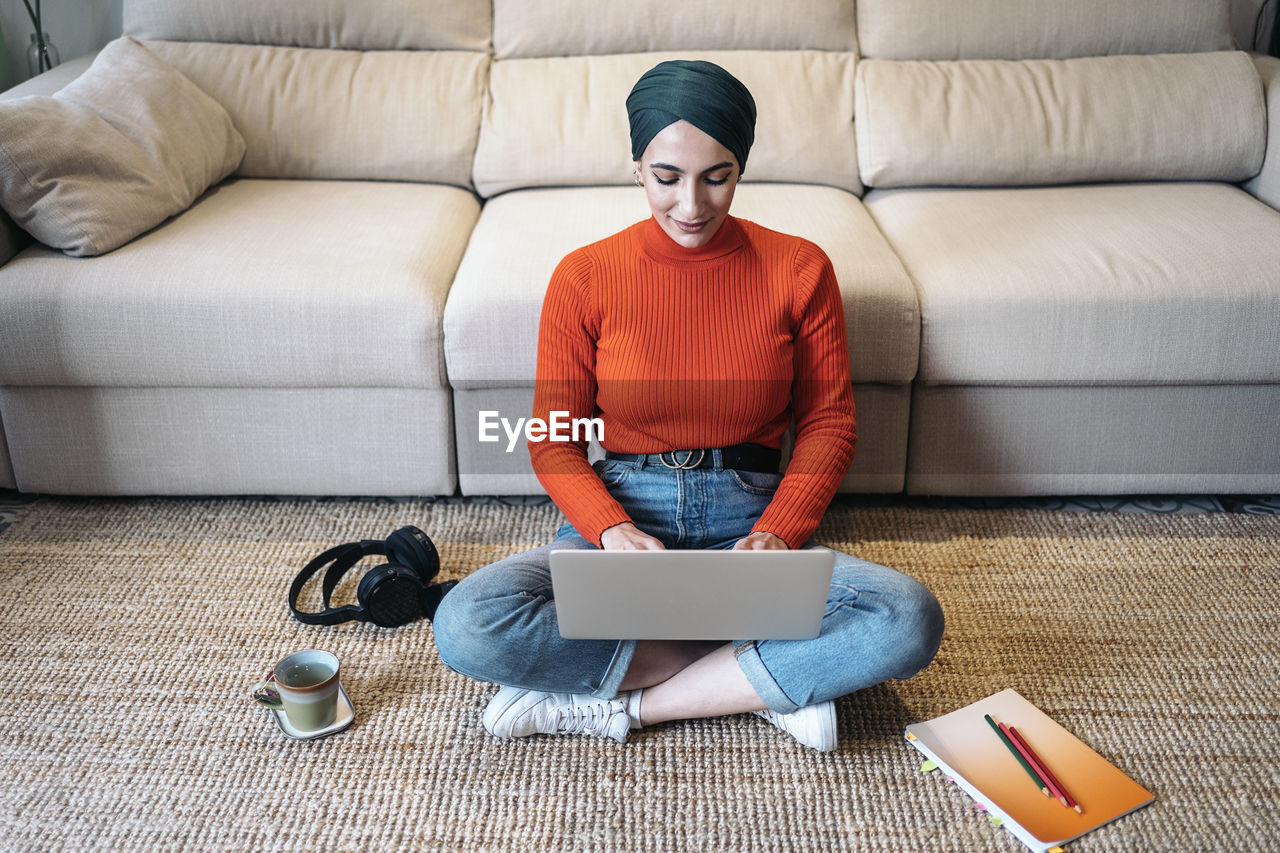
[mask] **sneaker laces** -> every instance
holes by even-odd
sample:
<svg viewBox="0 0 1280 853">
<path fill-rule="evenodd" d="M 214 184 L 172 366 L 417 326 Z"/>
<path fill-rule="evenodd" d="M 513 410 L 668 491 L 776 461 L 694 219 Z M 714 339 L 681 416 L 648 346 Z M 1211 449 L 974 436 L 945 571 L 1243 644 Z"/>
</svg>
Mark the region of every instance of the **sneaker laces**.
<svg viewBox="0 0 1280 853">
<path fill-rule="evenodd" d="M 557 732 L 568 734 L 585 733 L 609 737 L 608 723 L 614 715 L 625 710 L 621 702 L 614 700 L 602 700 L 581 704 L 575 703 L 558 706 L 555 710 L 555 727 Z"/>
</svg>

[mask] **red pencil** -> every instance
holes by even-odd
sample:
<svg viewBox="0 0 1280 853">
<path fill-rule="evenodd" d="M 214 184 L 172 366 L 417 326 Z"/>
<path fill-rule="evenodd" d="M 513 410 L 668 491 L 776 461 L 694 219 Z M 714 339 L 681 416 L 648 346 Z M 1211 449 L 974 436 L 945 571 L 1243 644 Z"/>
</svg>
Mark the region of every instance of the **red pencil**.
<svg viewBox="0 0 1280 853">
<path fill-rule="evenodd" d="M 1078 813 L 1082 813 L 1082 809 L 1066 790 L 1019 732 L 1013 726 L 1007 726 L 1008 733 L 1013 741 L 1024 753 L 1027 758 L 1042 775 L 1051 790 L 1064 806 L 1072 808 Z"/>
<path fill-rule="evenodd" d="M 1012 727 L 1002 722 L 998 726 L 1009 740 L 1012 745 L 1032 771 L 1039 779 L 1045 791 L 1051 792 L 1050 796 L 1059 797 L 1058 791 L 1051 785 L 1043 768 L 1026 746 L 1016 735 Z"/>
</svg>

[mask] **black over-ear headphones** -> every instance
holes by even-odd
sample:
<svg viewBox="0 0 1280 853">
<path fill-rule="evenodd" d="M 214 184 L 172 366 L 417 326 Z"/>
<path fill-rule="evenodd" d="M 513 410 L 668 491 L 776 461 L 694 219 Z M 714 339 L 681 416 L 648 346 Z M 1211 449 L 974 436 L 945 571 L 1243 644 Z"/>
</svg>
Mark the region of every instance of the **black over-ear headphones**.
<svg viewBox="0 0 1280 853">
<path fill-rule="evenodd" d="M 369 621 L 383 627 L 396 627 L 422 617 L 433 618 L 441 599 L 457 582 L 429 584 L 439 570 L 438 552 L 429 537 L 417 527 L 406 526 L 391 534 L 385 541 L 367 540 L 336 546 L 318 555 L 294 579 L 289 592 L 289 606 L 295 618 L 307 624 L 333 625 L 352 620 Z M 360 580 L 357 590 L 357 604 L 334 608 L 330 606 L 331 595 L 344 573 L 369 555 L 386 555 L 388 563 L 370 569 Z M 302 613 L 297 606 L 297 599 L 305 583 L 323 567 L 331 562 L 322 584 L 324 610 L 319 613 Z"/>
</svg>

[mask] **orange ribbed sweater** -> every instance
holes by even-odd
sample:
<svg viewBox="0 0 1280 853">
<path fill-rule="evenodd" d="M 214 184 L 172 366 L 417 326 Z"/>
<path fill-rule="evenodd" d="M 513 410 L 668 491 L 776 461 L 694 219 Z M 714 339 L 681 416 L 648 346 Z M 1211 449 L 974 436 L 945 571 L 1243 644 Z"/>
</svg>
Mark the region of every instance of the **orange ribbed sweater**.
<svg viewBox="0 0 1280 853">
<path fill-rule="evenodd" d="M 652 218 L 566 256 L 553 273 L 541 311 L 533 416 L 550 423 L 551 412 L 569 412 L 568 418 L 600 418 L 604 448 L 618 452 L 648 453 L 753 442 L 777 448 L 793 416 L 796 423 L 794 447 L 782 485 L 753 530 L 773 532 L 795 549 L 812 535 L 852 460 L 856 434 L 843 307 L 831 262 L 816 244 L 728 216 L 707 246 L 691 250 L 674 243 Z M 583 537 L 598 544 L 605 528 L 630 520 L 587 462 L 585 442 L 529 441 L 535 473 L 553 500 Z"/>
</svg>

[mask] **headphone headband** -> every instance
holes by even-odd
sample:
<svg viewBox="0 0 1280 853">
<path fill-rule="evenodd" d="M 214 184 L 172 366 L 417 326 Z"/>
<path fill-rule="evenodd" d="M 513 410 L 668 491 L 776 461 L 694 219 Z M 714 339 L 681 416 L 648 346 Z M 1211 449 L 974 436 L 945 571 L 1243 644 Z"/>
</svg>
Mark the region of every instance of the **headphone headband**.
<svg viewBox="0 0 1280 853">
<path fill-rule="evenodd" d="M 326 571 L 322 586 L 322 603 L 326 609 L 330 607 L 331 596 L 341 579 L 347 571 L 366 557 L 373 555 L 388 555 L 383 542 L 374 540 L 362 540 L 357 543 L 350 543 L 334 558 L 332 566 Z"/>
<path fill-rule="evenodd" d="M 308 563 L 294 579 L 289 590 L 288 603 L 293 616 L 300 621 L 309 624 L 331 625 L 346 620 L 329 609 L 329 595 L 326 590 L 323 600 L 326 613 L 304 613 L 297 608 L 297 601 L 302 589 L 310 578 L 326 564 L 345 554 L 354 547 L 349 543 L 331 548 L 323 552 Z M 359 557 L 348 565 L 353 565 Z"/>
<path fill-rule="evenodd" d="M 288 601 L 291 612 L 296 619 L 306 624 L 333 625 L 352 620 L 371 621 L 388 627 L 402 624 L 424 615 L 432 617 L 441 598 L 456 582 L 428 585 L 439 569 L 438 553 L 430 538 L 416 527 L 406 526 L 394 532 L 385 540 L 362 540 L 329 548 L 310 561 L 297 575 L 290 586 Z M 357 593 L 358 604 L 334 608 L 330 606 L 332 593 L 346 572 L 366 557 L 372 555 L 389 556 L 388 563 L 370 570 L 362 580 Z M 296 604 L 307 581 L 328 564 L 322 586 L 323 611 L 318 613 L 302 612 Z"/>
</svg>

